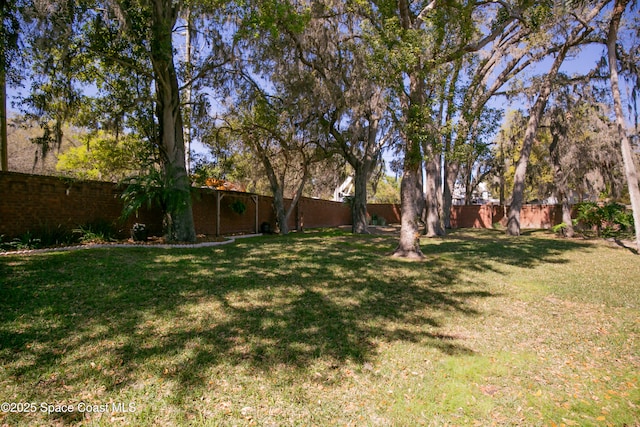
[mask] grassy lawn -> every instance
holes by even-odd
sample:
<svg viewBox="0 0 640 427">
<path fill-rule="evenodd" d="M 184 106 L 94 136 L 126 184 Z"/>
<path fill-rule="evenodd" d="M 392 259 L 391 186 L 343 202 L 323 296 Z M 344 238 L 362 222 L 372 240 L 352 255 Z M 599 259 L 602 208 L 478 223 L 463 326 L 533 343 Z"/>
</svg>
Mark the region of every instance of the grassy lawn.
<svg viewBox="0 0 640 427">
<path fill-rule="evenodd" d="M 338 231 L 309 232 L 285 237 L 268 236 L 241 240 L 232 245 L 196 249 L 116 248 L 0 257 L 0 402 L 34 403 L 33 413 L 0 412 L 0 425 L 395 425 L 594 425 L 631 426 L 640 424 L 640 261 L 627 250 L 592 241 L 562 240 L 541 232 L 510 239 L 498 231 L 455 231 L 445 238 L 421 241 L 428 260 L 419 264 L 387 257 L 397 239 L 386 236 L 355 237 Z M 59 405 L 73 405 L 74 412 L 46 412 L 66 409 Z"/>
</svg>

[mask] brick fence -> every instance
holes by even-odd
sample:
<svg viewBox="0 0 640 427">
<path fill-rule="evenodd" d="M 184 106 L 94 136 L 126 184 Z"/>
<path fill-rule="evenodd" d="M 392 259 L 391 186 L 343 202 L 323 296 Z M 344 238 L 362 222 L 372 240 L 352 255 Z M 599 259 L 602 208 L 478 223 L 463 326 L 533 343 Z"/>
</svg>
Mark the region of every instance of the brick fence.
<svg viewBox="0 0 640 427">
<path fill-rule="evenodd" d="M 133 222 L 145 222 L 151 234 L 160 234 L 162 227 L 161 212 L 157 209 L 142 209 L 137 215 L 124 222 L 118 220 L 122 211 L 121 189 L 116 184 L 93 181 L 80 181 L 48 176 L 31 175 L 11 172 L 0 172 L 0 234 L 10 238 L 43 227 L 60 227 L 71 229 L 99 221 L 105 221 L 115 224 L 121 236 L 127 236 Z M 262 223 L 267 222 L 273 227 L 276 221 L 271 197 L 239 192 L 230 192 L 201 188 L 193 191 L 193 211 L 196 233 L 210 235 L 224 235 L 259 232 Z M 290 229 L 295 229 L 299 223 L 303 228 L 330 227 L 351 224 L 351 214 L 349 206 L 343 203 L 307 198 L 301 198 L 289 222 Z M 451 213 L 451 221 L 453 228 L 473 227 L 478 228 L 490 228 L 495 223 L 505 223 L 505 207 L 486 205 L 474 206 L 453 206 Z M 521 218 L 522 228 L 548 228 L 561 222 L 561 207 L 528 205 L 523 207 Z M 388 223 L 400 223 L 400 206 L 395 204 L 369 204 L 368 209 L 369 214 L 385 218 Z M 241 214 L 234 212 L 231 205 L 240 200 L 246 207 L 246 211 Z"/>
<path fill-rule="evenodd" d="M 506 227 L 508 206 L 490 205 L 471 205 L 467 206 L 451 206 L 451 228 L 492 228 L 496 223 Z M 523 205 L 520 216 L 521 228 L 526 229 L 547 229 L 562 222 L 562 209 L 560 205 Z M 381 216 L 391 223 L 400 223 L 400 206 L 395 204 L 369 204 L 368 209 L 368 214 Z"/>
<path fill-rule="evenodd" d="M 12 237 L 41 228 L 62 227 L 66 229 L 73 229 L 83 225 L 101 221 L 115 224 L 120 235 L 126 236 L 134 222 L 145 223 L 151 234 L 159 234 L 162 229 L 162 216 L 159 209 L 142 209 L 138 214 L 123 222 L 119 220 L 123 206 L 120 196 L 123 190 L 115 184 L 93 181 L 80 181 L 48 176 L 31 175 L 11 172 L 0 172 L 0 235 Z M 222 235 L 259 232 L 262 223 L 267 222 L 274 228 L 276 217 L 272 205 L 273 198 L 246 193 L 219 191 L 201 187 L 193 191 L 193 214 L 197 234 Z M 305 228 L 337 226 L 351 223 L 350 207 L 343 203 L 306 198 L 302 198 L 292 216 L 288 227 L 295 229 L 298 223 Z M 241 214 L 234 212 L 230 205 L 239 200 L 246 206 L 246 211 Z"/>
<path fill-rule="evenodd" d="M 494 224 L 507 225 L 508 206 L 490 205 L 473 205 L 469 206 L 453 206 L 451 210 L 451 223 L 453 228 L 491 228 Z M 561 205 L 523 205 L 520 214 L 520 227 L 523 229 L 547 229 L 562 222 L 562 209 Z"/>
</svg>

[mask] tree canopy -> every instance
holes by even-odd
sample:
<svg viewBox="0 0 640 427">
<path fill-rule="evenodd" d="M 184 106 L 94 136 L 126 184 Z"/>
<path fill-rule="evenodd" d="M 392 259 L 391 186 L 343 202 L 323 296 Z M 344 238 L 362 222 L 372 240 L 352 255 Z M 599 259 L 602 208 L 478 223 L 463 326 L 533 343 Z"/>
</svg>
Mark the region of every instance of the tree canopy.
<svg viewBox="0 0 640 427">
<path fill-rule="evenodd" d="M 162 185 L 175 196 L 165 212 L 166 235 L 175 240 L 195 239 L 190 203 L 191 171 L 233 177 L 273 194 L 280 227 L 285 233 L 291 208 L 284 209 L 284 195 L 296 199 L 305 194 L 332 194 L 321 186 L 335 186 L 350 173 L 354 176 L 353 232 L 367 232 L 367 193 L 392 159 L 401 177 L 402 226 L 396 256 L 422 258 L 418 236 L 445 234 L 455 190 L 462 187 L 467 204 L 480 183 L 489 183 L 500 195 L 500 202 L 510 204 L 508 233 L 519 234 L 519 210 L 525 201 L 553 197 L 562 202 L 602 196 L 622 200 L 628 194 L 636 212 L 633 144 L 637 143 L 638 46 L 637 3 L 624 1 L 571 2 L 394 0 L 250 1 L 235 2 L 154 0 L 150 2 L 109 0 L 3 1 L 2 84 L 11 73 L 31 85 L 18 103 L 23 115 L 41 125 L 42 133 L 33 139 L 44 152 L 60 145 L 67 125 L 87 130 L 86 144 L 62 156 L 60 170 L 74 170 L 87 178 L 120 179 L 127 173 L 160 175 Z M 576 71 L 569 71 L 565 63 L 584 50 L 609 53 Z M 191 163 L 190 146 L 195 142 L 211 150 L 207 160 Z M 620 79 L 629 96 L 625 99 L 618 83 Z M 20 50 L 22 61 L 13 60 Z M 510 105 L 520 112 L 508 113 Z"/>
</svg>

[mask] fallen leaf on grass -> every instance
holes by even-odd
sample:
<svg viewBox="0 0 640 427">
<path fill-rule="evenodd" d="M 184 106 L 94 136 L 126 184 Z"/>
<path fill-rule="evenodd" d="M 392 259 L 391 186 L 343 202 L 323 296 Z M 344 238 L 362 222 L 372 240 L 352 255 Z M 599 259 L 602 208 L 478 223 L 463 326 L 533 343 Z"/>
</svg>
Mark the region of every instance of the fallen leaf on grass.
<svg viewBox="0 0 640 427">
<path fill-rule="evenodd" d="M 499 390 L 499 388 L 495 386 L 491 385 L 487 385 L 485 386 L 481 386 L 479 387 L 482 393 L 486 395 L 491 396 L 495 395 Z"/>
</svg>

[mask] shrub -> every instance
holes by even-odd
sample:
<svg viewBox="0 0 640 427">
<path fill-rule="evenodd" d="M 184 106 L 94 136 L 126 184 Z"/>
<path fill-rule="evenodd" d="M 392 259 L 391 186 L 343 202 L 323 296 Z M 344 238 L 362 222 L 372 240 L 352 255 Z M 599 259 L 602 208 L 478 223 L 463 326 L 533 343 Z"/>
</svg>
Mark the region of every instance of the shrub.
<svg viewBox="0 0 640 427">
<path fill-rule="evenodd" d="M 385 218 L 376 214 L 373 214 L 371 217 L 371 225 L 376 225 L 385 226 L 387 223 Z"/>
<path fill-rule="evenodd" d="M 106 242 L 115 240 L 116 233 L 112 224 L 104 220 L 99 220 L 83 225 L 78 228 L 73 230 L 74 233 L 79 236 L 79 240 L 84 243 L 91 242 Z"/>
<path fill-rule="evenodd" d="M 633 215 L 625 206 L 614 202 L 601 206 L 594 202 L 585 202 L 577 205 L 577 222 L 583 229 L 583 233 L 595 229 L 597 236 L 610 237 L 617 237 L 628 232 L 633 230 Z"/>
<path fill-rule="evenodd" d="M 582 227 L 586 228 L 591 229 L 595 227 L 600 227 L 602 223 L 602 218 L 599 206 L 594 202 L 585 202 L 577 204 L 577 218 L 578 222 Z"/>
<path fill-rule="evenodd" d="M 136 215 L 141 208 L 145 207 L 149 209 L 154 206 L 159 207 L 165 216 L 169 212 L 173 212 L 181 209 L 186 205 L 186 201 L 190 199 L 191 195 L 190 191 L 175 191 L 172 181 L 166 182 L 161 171 L 152 168 L 146 174 L 138 176 L 130 177 L 122 181 L 120 185 L 127 185 L 121 196 L 124 205 L 121 219 L 125 220 L 135 213 Z"/>
<path fill-rule="evenodd" d="M 64 246 L 78 243 L 79 239 L 78 235 L 60 225 L 55 226 L 43 225 L 33 230 L 29 230 L 8 242 L 1 243 L 2 250 L 23 250 L 38 249 L 47 247 Z"/>
</svg>

